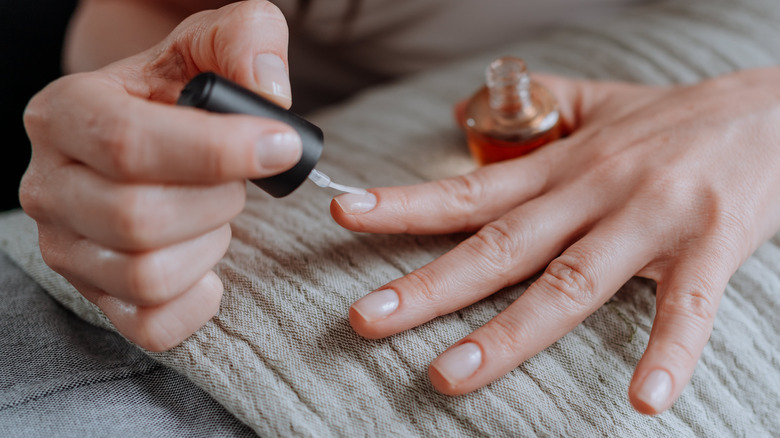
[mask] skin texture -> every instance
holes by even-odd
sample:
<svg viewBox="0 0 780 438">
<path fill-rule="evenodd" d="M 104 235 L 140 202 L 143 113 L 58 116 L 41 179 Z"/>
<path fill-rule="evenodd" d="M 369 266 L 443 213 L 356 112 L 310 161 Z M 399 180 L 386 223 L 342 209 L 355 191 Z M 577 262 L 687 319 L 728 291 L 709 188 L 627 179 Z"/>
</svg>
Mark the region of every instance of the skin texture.
<svg viewBox="0 0 780 438">
<path fill-rule="evenodd" d="M 287 28 L 283 15 L 265 0 L 232 4 L 218 10 L 198 13 L 185 20 L 162 42 L 143 53 L 92 72 L 68 75 L 49 85 L 31 100 L 23 118 L 33 147 L 31 163 L 21 182 L 20 200 L 25 211 L 37 221 L 41 251 L 45 262 L 71 282 L 86 298 L 98 305 L 126 338 L 149 350 L 160 351 L 172 348 L 201 327 L 217 312 L 223 290 L 221 281 L 211 269 L 225 253 L 231 237 L 229 221 L 244 208 L 246 179 L 274 175 L 291 167 L 301 158 L 300 140 L 290 127 L 275 121 L 237 115 L 218 115 L 172 105 L 187 81 L 202 71 L 214 71 L 249 87 L 284 106 L 291 102 L 287 73 Z"/>
<path fill-rule="evenodd" d="M 343 195 L 330 204 L 332 215 L 340 225 L 357 232 L 429 234 L 474 231 L 472 236 L 435 261 L 377 289 L 384 295 L 359 300 L 350 311 L 350 325 L 367 339 L 389 336 L 469 305 L 509 285 L 517 284 L 543 269 L 543 274 L 507 309 L 434 360 L 428 372 L 434 387 L 446 394 L 464 394 L 489 384 L 565 335 L 608 300 L 632 275 L 648 278 L 657 282 L 657 311 L 649 342 L 628 389 L 630 401 L 639 412 L 653 415 L 668 409 L 687 384 L 712 330 L 718 305 L 728 280 L 749 255 L 780 228 L 780 70 L 776 68 L 741 72 L 694 85 L 665 88 L 569 80 L 557 77 L 536 77 L 558 97 L 570 136 L 524 157 L 483 167 L 470 174 L 414 186 L 375 188 L 367 198 Z M 385 316 L 370 313 L 382 296 L 392 295 L 392 289 L 398 296 L 394 311 Z M 454 362 L 462 375 L 442 372 Z"/>
</svg>

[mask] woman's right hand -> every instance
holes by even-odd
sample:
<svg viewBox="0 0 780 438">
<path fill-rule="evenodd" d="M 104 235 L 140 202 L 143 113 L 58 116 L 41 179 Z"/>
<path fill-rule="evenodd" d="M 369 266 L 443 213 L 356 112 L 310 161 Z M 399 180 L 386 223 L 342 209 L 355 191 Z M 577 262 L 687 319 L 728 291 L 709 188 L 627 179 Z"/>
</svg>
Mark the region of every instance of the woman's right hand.
<svg viewBox="0 0 780 438">
<path fill-rule="evenodd" d="M 40 248 L 45 262 L 100 308 L 125 337 L 147 350 L 160 351 L 171 349 L 197 330 L 217 312 L 224 287 L 211 268 L 223 257 L 231 238 L 229 221 L 244 208 L 246 179 L 270 176 L 291 168 L 301 157 L 300 137 L 290 127 L 275 121 L 240 115 L 220 115 L 173 105 L 187 81 L 202 71 L 215 71 L 285 106 L 290 106 L 290 87 L 287 72 L 287 27 L 283 15 L 269 2 L 255 0 L 231 4 L 217 10 L 200 12 L 183 21 L 164 41 L 147 51 L 97 71 L 66 76 L 50 84 L 31 100 L 23 118 L 34 151 L 20 188 L 20 200 L 26 213 L 38 223 Z"/>
</svg>

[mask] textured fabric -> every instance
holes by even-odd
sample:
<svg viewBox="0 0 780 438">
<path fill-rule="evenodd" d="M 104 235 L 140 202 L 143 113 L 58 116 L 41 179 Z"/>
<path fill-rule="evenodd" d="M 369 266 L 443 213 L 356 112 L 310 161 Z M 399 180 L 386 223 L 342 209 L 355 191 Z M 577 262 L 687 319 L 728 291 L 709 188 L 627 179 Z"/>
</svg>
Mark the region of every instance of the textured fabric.
<svg viewBox="0 0 780 438">
<path fill-rule="evenodd" d="M 295 110 L 302 113 L 340 100 L 369 85 L 418 72 L 479 53 L 487 48 L 505 44 L 565 22 L 592 20 L 644 0 L 359 0 L 312 1 L 304 16 L 300 14 L 300 0 L 273 0 L 292 24 L 289 55 Z M 352 15 L 351 8 L 357 4 L 357 8 Z"/>
<path fill-rule="evenodd" d="M 376 341 L 361 339 L 349 327 L 346 317 L 350 304 L 365 293 L 434 259 L 464 239 L 462 235 L 430 237 L 355 234 L 339 228 L 328 215 L 329 194 L 308 183 L 288 198 L 276 201 L 250 185 L 247 209 L 233 222 L 233 243 L 216 269 L 227 287 L 219 315 L 171 352 L 151 355 L 191 379 L 262 436 L 433 436 L 464 437 L 571 436 L 668 437 L 774 436 L 780 428 L 780 235 L 758 249 L 733 277 L 723 297 L 713 333 L 689 385 L 669 412 L 651 418 L 633 412 L 625 393 L 631 374 L 646 344 L 654 314 L 654 285 L 638 278 L 627 283 L 615 297 L 564 338 L 484 389 L 459 397 L 440 396 L 427 381 L 427 364 L 447 347 L 496 315 L 523 291 L 527 282 L 500 292 L 472 306 L 390 338 Z M 327 146 L 319 168 L 341 182 L 361 187 L 415 183 L 465 172 L 473 167 L 462 137 L 452 121 L 451 106 L 481 83 L 484 65 L 499 55 L 514 54 L 525 58 L 532 70 L 578 76 L 658 84 L 692 82 L 742 68 L 780 63 L 780 3 L 775 0 L 681 0 L 656 3 L 627 12 L 603 25 L 572 27 L 502 48 L 390 86 L 379 88 L 313 118 L 326 132 Z M 88 321 L 110 328 L 104 316 L 43 264 L 36 246 L 34 223 L 18 211 L 0 219 L 1 246 L 54 297 Z"/>
<path fill-rule="evenodd" d="M 0 434 L 4 437 L 97 437 L 168 436 L 227 437 L 254 436 L 254 432 L 234 417 L 199 387 L 173 370 L 157 362 L 115 333 L 97 328 L 86 323 L 58 304 L 4 254 L 0 254 L 0 389 Z"/>
</svg>

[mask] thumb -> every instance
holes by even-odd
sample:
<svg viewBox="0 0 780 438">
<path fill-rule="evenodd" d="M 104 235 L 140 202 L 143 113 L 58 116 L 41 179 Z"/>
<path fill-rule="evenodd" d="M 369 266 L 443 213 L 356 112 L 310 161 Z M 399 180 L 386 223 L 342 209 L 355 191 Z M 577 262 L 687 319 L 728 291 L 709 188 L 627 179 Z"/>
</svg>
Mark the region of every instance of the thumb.
<svg viewBox="0 0 780 438">
<path fill-rule="evenodd" d="M 151 73 L 169 80 L 176 78 L 183 83 L 202 72 L 212 71 L 228 78 L 258 93 L 284 107 L 289 108 L 291 104 L 291 90 L 288 72 L 288 27 L 284 16 L 276 6 L 265 0 L 252 0 L 229 4 L 217 10 L 204 11 L 193 15 L 182 22 L 162 44 L 162 50 L 158 50 L 156 60 L 151 63 Z"/>
</svg>

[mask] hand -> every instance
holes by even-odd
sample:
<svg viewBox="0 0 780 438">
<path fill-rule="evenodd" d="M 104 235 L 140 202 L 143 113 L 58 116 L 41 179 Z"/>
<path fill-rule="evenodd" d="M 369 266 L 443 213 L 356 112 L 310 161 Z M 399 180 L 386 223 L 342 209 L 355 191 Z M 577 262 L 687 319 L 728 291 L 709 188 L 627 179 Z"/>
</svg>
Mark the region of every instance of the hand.
<svg viewBox="0 0 780 438">
<path fill-rule="evenodd" d="M 555 77 L 537 77 L 558 97 L 570 136 L 521 158 L 486 166 L 467 175 L 414 186 L 376 189 L 366 196 L 342 195 L 331 204 L 332 216 L 345 228 L 364 232 L 425 234 L 476 231 L 474 235 L 438 259 L 358 300 L 349 311 L 351 326 L 368 339 L 389 336 L 461 308 L 546 269 L 515 302 L 488 323 L 461 340 L 433 361 L 428 371 L 433 385 L 443 393 L 455 395 L 473 391 L 500 377 L 566 334 L 602 305 L 633 275 L 657 281 L 657 310 L 648 346 L 630 383 L 629 397 L 636 410 L 651 415 L 668 409 L 683 390 L 710 335 L 720 299 L 731 275 L 761 243 L 773 235 L 780 224 L 780 68 L 740 72 L 691 86 L 656 87 L 568 80 Z"/>
<path fill-rule="evenodd" d="M 186 82 L 202 71 L 216 71 L 288 107 L 290 103 L 290 87 L 287 72 L 287 28 L 282 14 L 267 1 L 234 3 L 218 10 L 198 13 L 183 21 L 166 40 L 148 51 L 93 72 L 66 76 L 48 86 L 32 99 L 25 113 L 25 123 L 33 148 L 32 160 L 20 186 L 20 200 L 25 211 L 37 221 L 41 251 L 45 262 L 71 282 L 88 299 L 98 306 L 125 337 L 148 350 L 161 351 L 174 347 L 208 321 L 219 309 L 223 285 L 211 268 L 223 257 L 232 236 L 228 222 L 244 208 L 246 179 L 275 175 L 293 166 L 301 156 L 300 139 L 293 129 L 279 122 L 240 115 L 219 115 L 173 105 Z"/>
</svg>

